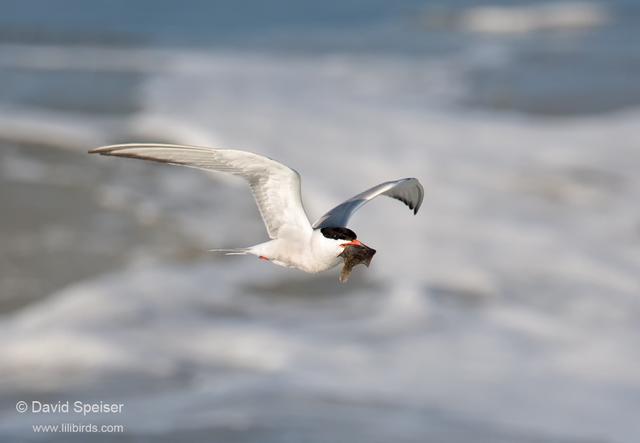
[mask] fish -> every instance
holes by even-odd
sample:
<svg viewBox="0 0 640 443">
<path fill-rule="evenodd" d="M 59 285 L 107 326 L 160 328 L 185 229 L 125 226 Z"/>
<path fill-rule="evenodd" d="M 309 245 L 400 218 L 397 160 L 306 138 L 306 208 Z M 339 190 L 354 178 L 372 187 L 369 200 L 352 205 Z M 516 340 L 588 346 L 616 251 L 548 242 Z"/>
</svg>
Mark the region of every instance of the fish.
<svg viewBox="0 0 640 443">
<path fill-rule="evenodd" d="M 360 264 L 364 264 L 368 268 L 376 251 L 376 250 L 361 243 L 362 244 L 346 246 L 340 255 L 338 256 L 343 258 L 344 264 L 340 273 L 339 280 L 342 284 L 347 282 L 352 272 L 354 267 Z"/>
</svg>

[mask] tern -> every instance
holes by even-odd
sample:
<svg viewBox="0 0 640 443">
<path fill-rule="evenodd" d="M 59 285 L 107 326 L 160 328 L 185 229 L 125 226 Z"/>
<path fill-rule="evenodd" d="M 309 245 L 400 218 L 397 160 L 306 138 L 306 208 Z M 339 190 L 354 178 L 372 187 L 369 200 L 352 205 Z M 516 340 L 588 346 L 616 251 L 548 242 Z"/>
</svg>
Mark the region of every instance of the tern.
<svg viewBox="0 0 640 443">
<path fill-rule="evenodd" d="M 363 247 L 375 252 L 357 239 L 357 234 L 346 226 L 352 215 L 365 204 L 381 195 L 396 199 L 407 205 L 416 215 L 422 203 L 424 192 L 422 185 L 416 178 L 404 178 L 381 183 L 337 205 L 311 224 L 305 211 L 301 197 L 301 180 L 298 172 L 271 158 L 250 152 L 232 149 L 222 149 L 187 145 L 134 143 L 105 146 L 90 150 L 89 153 L 111 156 L 141 159 L 211 171 L 223 172 L 242 177 L 248 182 L 269 236 L 271 240 L 256 245 L 242 248 L 212 250 L 232 255 L 253 255 L 277 265 L 294 268 L 310 273 L 318 273 L 335 267 L 344 259 L 347 246 Z"/>
</svg>

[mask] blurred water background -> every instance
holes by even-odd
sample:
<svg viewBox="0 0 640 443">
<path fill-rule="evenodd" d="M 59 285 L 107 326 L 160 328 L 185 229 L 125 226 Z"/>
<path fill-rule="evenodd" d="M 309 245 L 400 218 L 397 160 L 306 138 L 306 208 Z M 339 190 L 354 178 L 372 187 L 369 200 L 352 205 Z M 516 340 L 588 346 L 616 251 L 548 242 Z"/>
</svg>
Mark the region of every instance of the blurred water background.
<svg viewBox="0 0 640 443">
<path fill-rule="evenodd" d="M 560 2 L 460 0 L 446 1 L 156 1 L 0 0 L 0 441 L 268 442 L 572 442 L 637 442 L 640 435 L 640 132 L 640 3 L 634 1 Z M 132 141 L 176 142 L 248 149 L 279 159 L 302 173 L 305 204 L 312 219 L 333 205 L 377 182 L 407 176 L 419 177 L 427 190 L 422 211 L 414 218 L 396 201 L 381 199 L 362 210 L 353 220 L 353 230 L 378 252 L 370 269 L 358 268 L 347 285 L 337 284 L 337 270 L 312 277 L 245 257 L 219 257 L 205 252 L 209 248 L 247 246 L 267 238 L 246 185 L 238 180 L 144 162 L 89 156 L 86 151 L 101 144 Z M 34 434 L 31 423 L 83 422 L 77 418 L 16 413 L 16 400 L 101 400 L 126 403 L 123 415 L 85 418 L 88 423 L 124 423 L 126 434 Z"/>
</svg>

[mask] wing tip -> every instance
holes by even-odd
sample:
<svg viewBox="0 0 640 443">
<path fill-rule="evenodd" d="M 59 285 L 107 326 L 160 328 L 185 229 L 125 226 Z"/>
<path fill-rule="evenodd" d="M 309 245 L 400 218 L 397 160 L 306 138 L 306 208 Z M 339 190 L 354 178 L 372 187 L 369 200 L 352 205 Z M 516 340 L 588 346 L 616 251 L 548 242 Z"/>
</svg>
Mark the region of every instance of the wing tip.
<svg viewBox="0 0 640 443">
<path fill-rule="evenodd" d="M 424 196 L 424 188 L 423 186 L 417 178 L 412 178 L 416 182 L 419 194 L 419 198 L 418 201 L 414 210 L 414 215 L 418 215 L 417 214 L 423 202 Z"/>
<path fill-rule="evenodd" d="M 139 144 L 117 144 L 115 145 L 110 145 L 102 146 L 95 148 L 89 150 L 88 153 L 91 154 L 109 155 L 113 152 L 123 148 L 130 147 L 139 146 Z"/>
<path fill-rule="evenodd" d="M 104 154 L 109 151 L 105 148 L 110 148 L 110 146 L 103 146 L 101 147 L 93 148 L 87 151 L 88 154 Z"/>
<path fill-rule="evenodd" d="M 416 216 L 422 204 L 424 196 L 424 187 L 418 179 L 414 177 L 407 177 L 398 180 L 398 182 L 414 182 L 418 190 L 419 197 L 417 202 L 415 206 L 408 200 L 407 201 L 403 201 L 409 208 L 414 213 L 412 214 Z"/>
<path fill-rule="evenodd" d="M 110 155 L 119 156 L 131 156 L 129 155 L 125 155 L 124 152 L 137 150 L 154 149 L 173 149 L 210 152 L 215 151 L 234 151 L 230 149 L 217 149 L 203 146 L 162 143 L 137 143 L 128 143 L 109 145 L 99 147 L 91 149 L 87 152 L 90 154 Z M 135 157 L 133 158 L 147 158 L 134 153 Z"/>
</svg>

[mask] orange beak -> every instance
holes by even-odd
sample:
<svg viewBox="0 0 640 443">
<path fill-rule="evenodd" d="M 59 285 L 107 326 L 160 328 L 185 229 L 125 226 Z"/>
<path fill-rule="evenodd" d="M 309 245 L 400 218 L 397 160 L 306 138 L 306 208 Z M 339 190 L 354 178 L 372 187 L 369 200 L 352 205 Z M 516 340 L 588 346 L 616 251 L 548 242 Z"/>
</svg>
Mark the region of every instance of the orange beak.
<svg viewBox="0 0 640 443">
<path fill-rule="evenodd" d="M 362 246 L 362 243 L 358 240 L 357 239 L 350 242 L 339 245 L 343 247 L 352 246 Z"/>
</svg>

